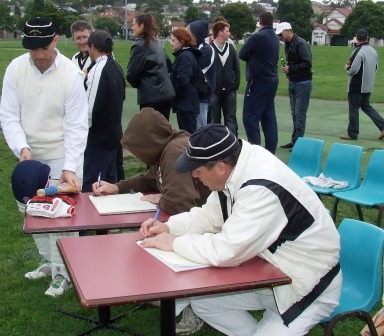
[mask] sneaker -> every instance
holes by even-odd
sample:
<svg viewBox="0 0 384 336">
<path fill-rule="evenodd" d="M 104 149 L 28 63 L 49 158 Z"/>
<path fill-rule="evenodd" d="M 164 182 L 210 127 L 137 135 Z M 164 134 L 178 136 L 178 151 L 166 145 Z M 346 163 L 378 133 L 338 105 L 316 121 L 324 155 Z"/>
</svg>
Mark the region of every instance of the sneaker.
<svg viewBox="0 0 384 336">
<path fill-rule="evenodd" d="M 292 143 L 288 143 L 288 144 L 280 146 L 280 148 L 287 149 L 293 148 L 294 146 L 294 144 Z"/>
<path fill-rule="evenodd" d="M 382 130 L 380 134 L 378 139 L 380 140 L 384 139 L 384 130 Z"/>
<path fill-rule="evenodd" d="M 179 323 L 176 324 L 176 334 L 181 335 L 189 335 L 193 334 L 197 332 L 203 327 L 204 323 L 199 317 L 195 315 L 191 307 L 187 306 L 183 311 L 182 319 L 181 319 Z"/>
<path fill-rule="evenodd" d="M 34 280 L 46 277 L 51 275 L 52 271 L 51 265 L 50 262 L 48 262 L 44 260 L 44 261 L 41 262 L 38 268 L 33 271 L 29 272 L 25 274 L 25 278 L 32 280 Z"/>
<path fill-rule="evenodd" d="M 50 286 L 45 293 L 47 295 L 54 297 L 62 295 L 64 292 L 71 288 L 72 288 L 72 284 L 60 274 L 58 274 L 51 283 Z"/>
</svg>

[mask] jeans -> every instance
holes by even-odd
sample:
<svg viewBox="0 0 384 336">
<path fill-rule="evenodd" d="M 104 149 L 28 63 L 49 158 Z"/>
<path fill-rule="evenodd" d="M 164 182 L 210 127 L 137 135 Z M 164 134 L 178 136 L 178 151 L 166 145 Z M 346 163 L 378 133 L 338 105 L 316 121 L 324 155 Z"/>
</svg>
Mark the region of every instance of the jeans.
<svg viewBox="0 0 384 336">
<path fill-rule="evenodd" d="M 259 124 L 261 124 L 265 140 L 265 148 L 272 153 L 275 153 L 278 141 L 278 132 L 274 101 L 278 85 L 278 78 L 274 78 L 270 81 L 256 82 L 248 82 L 244 98 L 243 115 L 243 123 L 249 143 L 261 145 L 260 128 Z"/>
<path fill-rule="evenodd" d="M 384 130 L 384 120 L 376 110 L 371 106 L 369 101 L 371 93 L 352 93 L 348 92 L 349 111 L 349 115 L 348 134 L 352 139 L 357 139 L 359 132 L 359 108 L 370 118 L 379 129 L 380 131 Z"/>
<path fill-rule="evenodd" d="M 200 111 L 198 116 L 197 117 L 197 128 L 195 129 L 199 129 L 199 128 L 207 125 L 208 104 L 209 103 L 201 103 L 199 104 L 200 108 Z"/>
<path fill-rule="evenodd" d="M 310 97 L 312 89 L 312 80 L 297 82 L 296 83 L 290 82 L 289 85 L 289 95 L 290 101 L 291 111 L 293 122 L 293 132 L 291 138 L 293 145 L 299 137 L 303 137 L 305 132 L 306 120 L 306 116 L 309 104 Z"/>
<path fill-rule="evenodd" d="M 213 94 L 211 102 L 211 123 L 221 123 L 221 110 L 224 118 L 224 125 L 228 127 L 237 137 L 238 133 L 238 128 L 236 114 L 237 105 L 236 96 L 236 91 L 232 90 L 229 91 L 225 90 L 217 94 Z"/>
</svg>

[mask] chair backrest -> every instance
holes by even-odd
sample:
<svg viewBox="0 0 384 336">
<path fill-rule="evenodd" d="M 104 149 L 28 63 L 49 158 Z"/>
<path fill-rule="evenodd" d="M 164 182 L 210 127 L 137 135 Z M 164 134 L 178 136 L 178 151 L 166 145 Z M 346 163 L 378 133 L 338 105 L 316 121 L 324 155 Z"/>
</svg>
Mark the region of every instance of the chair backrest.
<svg viewBox="0 0 384 336">
<path fill-rule="evenodd" d="M 309 176 L 317 176 L 320 174 L 322 166 L 322 153 L 324 145 L 324 141 L 319 139 L 299 137 L 295 143 L 291 154 L 288 162 L 288 166 L 300 177 Z"/>
<path fill-rule="evenodd" d="M 365 190 L 369 190 L 369 193 L 375 193 L 376 195 L 380 195 L 384 196 L 384 150 L 375 150 L 372 154 L 370 159 L 368 163 L 366 173 L 362 183 L 361 188 L 364 188 Z"/>
<path fill-rule="evenodd" d="M 339 227 L 341 249 L 340 252 L 340 262 L 343 275 L 343 282 L 339 308 L 338 306 L 330 318 L 338 313 L 358 309 L 370 312 L 381 299 L 382 289 L 382 271 L 383 259 L 384 237 L 384 230 L 374 225 L 361 221 L 350 219 L 344 219 L 341 223 Z"/>
<path fill-rule="evenodd" d="M 359 146 L 346 144 L 334 143 L 331 147 L 326 159 L 323 173 L 327 178 L 331 178 L 336 181 L 348 181 L 348 188 L 356 188 L 360 185 L 361 173 L 361 164 L 363 147 Z"/>
</svg>

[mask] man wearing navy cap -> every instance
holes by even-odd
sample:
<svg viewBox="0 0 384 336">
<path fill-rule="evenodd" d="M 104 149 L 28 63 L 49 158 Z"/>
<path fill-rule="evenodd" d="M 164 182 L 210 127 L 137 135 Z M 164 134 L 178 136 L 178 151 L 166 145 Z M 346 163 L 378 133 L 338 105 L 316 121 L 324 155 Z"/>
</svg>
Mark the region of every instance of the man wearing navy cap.
<svg viewBox="0 0 384 336">
<path fill-rule="evenodd" d="M 35 18 L 26 22 L 23 32 L 22 46 L 29 52 L 13 60 L 7 68 L 4 77 L 1 103 L 0 108 L 0 118 L 4 135 L 8 145 L 15 155 L 21 161 L 34 159 L 48 165 L 51 171 L 51 180 L 53 184 L 66 182 L 75 187 L 80 191 L 81 187 L 83 164 L 83 156 L 88 132 L 87 117 L 87 102 L 80 70 L 67 58 L 60 54 L 56 47 L 58 40 L 56 29 L 52 22 L 45 18 Z M 56 239 L 72 234 L 42 234 L 33 236 L 40 254 L 46 261 L 34 271 L 26 273 L 27 279 L 36 279 L 52 275 L 52 282 L 45 294 L 53 296 L 61 295 L 69 286 L 69 277 L 56 245 Z"/>
<path fill-rule="evenodd" d="M 348 92 L 349 114 L 349 120 L 347 132 L 339 137 L 344 140 L 357 140 L 359 132 L 359 109 L 361 109 L 374 123 L 380 131 L 378 139 L 380 140 L 384 139 L 384 120 L 378 112 L 370 104 L 370 97 L 374 87 L 375 78 L 378 65 L 378 55 L 375 49 L 369 45 L 368 34 L 367 30 L 363 29 L 359 29 L 356 34 L 357 45 L 345 67 L 348 77 Z"/>
<path fill-rule="evenodd" d="M 183 317 L 177 327 L 177 332 L 187 334 L 197 331 L 202 325 L 199 318 L 226 335 L 245 335 L 262 336 L 266 335 L 295 336 L 306 335 L 311 328 L 332 313 L 339 303 L 342 278 L 339 262 L 339 235 L 331 218 L 319 199 L 303 181 L 282 162 L 269 152 L 261 147 L 236 138 L 224 125 L 211 124 L 200 129 L 191 136 L 186 151 L 176 160 L 176 171 L 190 173 L 213 191 L 204 206 L 193 208 L 187 212 L 170 217 L 167 223 L 158 222 L 152 227 L 152 218 L 142 224 L 141 232 L 145 238 L 142 243 L 142 247 L 155 247 L 163 250 L 174 251 L 189 260 L 218 267 L 230 267 L 237 266 L 256 256 L 261 257 L 279 268 L 292 279 L 292 284 L 270 289 L 244 291 L 239 293 L 216 295 L 179 300 L 176 305 L 177 314 L 184 308 Z M 263 317 L 259 322 L 247 311 L 266 310 Z M 192 309 L 198 317 L 193 317 Z M 185 308 L 190 303 L 192 308 Z"/>
</svg>

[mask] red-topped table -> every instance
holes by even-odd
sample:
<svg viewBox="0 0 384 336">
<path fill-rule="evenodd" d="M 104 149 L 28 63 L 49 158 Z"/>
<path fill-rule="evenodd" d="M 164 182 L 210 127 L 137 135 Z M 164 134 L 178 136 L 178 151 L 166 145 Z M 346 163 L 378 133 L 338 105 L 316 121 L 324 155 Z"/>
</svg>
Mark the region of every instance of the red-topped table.
<svg viewBox="0 0 384 336">
<path fill-rule="evenodd" d="M 88 231 L 95 231 L 99 233 L 106 233 L 107 230 L 116 229 L 139 228 L 142 222 L 154 216 L 154 212 L 148 212 L 106 215 L 101 216 L 91 202 L 89 197 L 93 193 L 82 193 L 78 194 L 72 195 L 77 203 L 75 207 L 75 214 L 69 218 L 48 218 L 33 216 L 26 214 L 23 228 L 23 232 L 32 234 L 44 233 L 65 232 Z M 161 209 L 158 220 L 163 222 L 168 220 L 169 216 Z"/>
<path fill-rule="evenodd" d="M 291 283 L 291 279 L 281 271 L 263 259 L 256 257 L 237 267 L 225 268 L 218 268 L 214 267 L 176 273 L 136 244 L 136 239 L 142 239 L 139 232 L 125 234 L 63 238 L 57 241 L 59 248 L 82 306 L 87 307 L 97 307 L 99 311 L 99 317 L 104 313 L 108 317 L 103 321 L 105 328 L 112 322 L 109 318 L 110 306 L 121 304 L 147 302 L 161 299 L 161 335 L 166 336 L 175 335 L 175 299 L 177 298 L 245 290 L 266 287 L 272 287 Z"/>
</svg>

